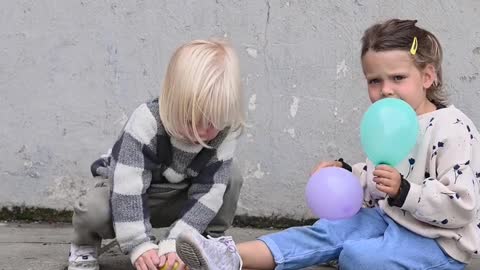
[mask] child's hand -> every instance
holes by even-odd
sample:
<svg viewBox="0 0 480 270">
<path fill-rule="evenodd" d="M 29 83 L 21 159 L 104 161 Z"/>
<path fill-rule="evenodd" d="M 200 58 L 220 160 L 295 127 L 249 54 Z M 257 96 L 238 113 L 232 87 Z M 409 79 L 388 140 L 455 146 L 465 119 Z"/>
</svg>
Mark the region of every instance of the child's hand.
<svg viewBox="0 0 480 270">
<path fill-rule="evenodd" d="M 135 266 L 136 270 L 158 270 L 158 266 L 160 261 L 160 259 L 158 255 L 158 250 L 156 249 L 151 249 L 142 254 L 135 262 Z"/>
<path fill-rule="evenodd" d="M 373 172 L 374 178 L 373 180 L 376 184 L 376 188 L 381 191 L 389 195 L 392 199 L 399 195 L 402 177 L 398 171 L 394 168 L 387 165 L 378 165 Z"/>
<path fill-rule="evenodd" d="M 186 269 L 185 265 L 182 260 L 178 257 L 177 253 L 173 252 L 160 256 L 160 260 L 159 267 L 162 270 L 182 270 Z"/>
<path fill-rule="evenodd" d="M 342 163 L 339 161 L 323 161 L 319 163 L 311 173 L 311 175 L 312 175 L 318 172 L 320 169 L 328 167 L 342 167 Z"/>
</svg>

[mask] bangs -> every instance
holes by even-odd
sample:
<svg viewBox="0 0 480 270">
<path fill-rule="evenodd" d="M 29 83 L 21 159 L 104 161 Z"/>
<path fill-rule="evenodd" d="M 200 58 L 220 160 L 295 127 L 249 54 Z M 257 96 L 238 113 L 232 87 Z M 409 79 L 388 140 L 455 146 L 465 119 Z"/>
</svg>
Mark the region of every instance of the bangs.
<svg viewBox="0 0 480 270">
<path fill-rule="evenodd" d="M 238 90 L 239 86 L 236 79 L 232 79 L 226 72 L 223 72 L 210 81 L 215 83 L 208 84 L 199 93 L 194 106 L 195 109 L 192 113 L 192 120 L 204 126 L 211 125 L 218 130 L 222 130 L 229 126 L 235 129 L 242 125 L 243 121 L 242 114 L 242 99 Z"/>
</svg>

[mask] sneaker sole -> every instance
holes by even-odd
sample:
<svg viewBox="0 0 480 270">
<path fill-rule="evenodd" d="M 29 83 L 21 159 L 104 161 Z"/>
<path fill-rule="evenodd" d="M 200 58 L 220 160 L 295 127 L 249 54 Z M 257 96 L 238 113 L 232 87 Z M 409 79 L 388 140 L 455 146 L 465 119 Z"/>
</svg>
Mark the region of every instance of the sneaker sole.
<svg viewBox="0 0 480 270">
<path fill-rule="evenodd" d="M 197 248 L 196 248 L 195 244 L 187 240 L 189 239 L 184 239 L 185 242 L 178 243 L 177 252 L 180 257 L 184 262 L 184 263 L 190 267 L 190 269 L 201 270 L 208 270 L 207 263 L 202 255 L 201 251 Z"/>
<path fill-rule="evenodd" d="M 65 269 L 68 270 L 98 270 L 101 268 L 98 266 L 93 267 L 95 268 L 87 268 L 80 266 L 67 266 L 69 267 Z"/>
</svg>

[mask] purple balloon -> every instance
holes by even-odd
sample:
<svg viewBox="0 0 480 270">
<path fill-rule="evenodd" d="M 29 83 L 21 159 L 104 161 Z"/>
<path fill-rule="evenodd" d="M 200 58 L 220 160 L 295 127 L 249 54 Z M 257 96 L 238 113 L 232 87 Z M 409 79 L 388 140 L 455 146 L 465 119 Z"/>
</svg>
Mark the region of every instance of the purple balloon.
<svg viewBox="0 0 480 270">
<path fill-rule="evenodd" d="M 332 220 L 348 218 L 356 214 L 362 206 L 363 198 L 363 191 L 359 179 L 350 172 L 342 168 L 334 167 L 328 167 L 320 170 L 311 177 L 306 187 L 306 198 L 308 206 L 316 217 L 328 219 Z"/>
</svg>

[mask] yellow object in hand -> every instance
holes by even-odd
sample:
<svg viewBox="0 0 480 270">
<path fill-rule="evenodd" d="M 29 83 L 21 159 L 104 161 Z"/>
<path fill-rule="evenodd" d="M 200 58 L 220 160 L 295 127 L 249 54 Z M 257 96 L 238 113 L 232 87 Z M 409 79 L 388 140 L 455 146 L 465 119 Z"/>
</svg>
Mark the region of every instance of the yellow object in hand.
<svg viewBox="0 0 480 270">
<path fill-rule="evenodd" d="M 172 269 L 175 270 L 177 270 L 179 264 L 177 263 L 179 262 L 175 262 Z M 164 265 L 164 266 L 159 269 L 160 270 L 166 270 L 167 268 L 167 264 Z"/>
</svg>

